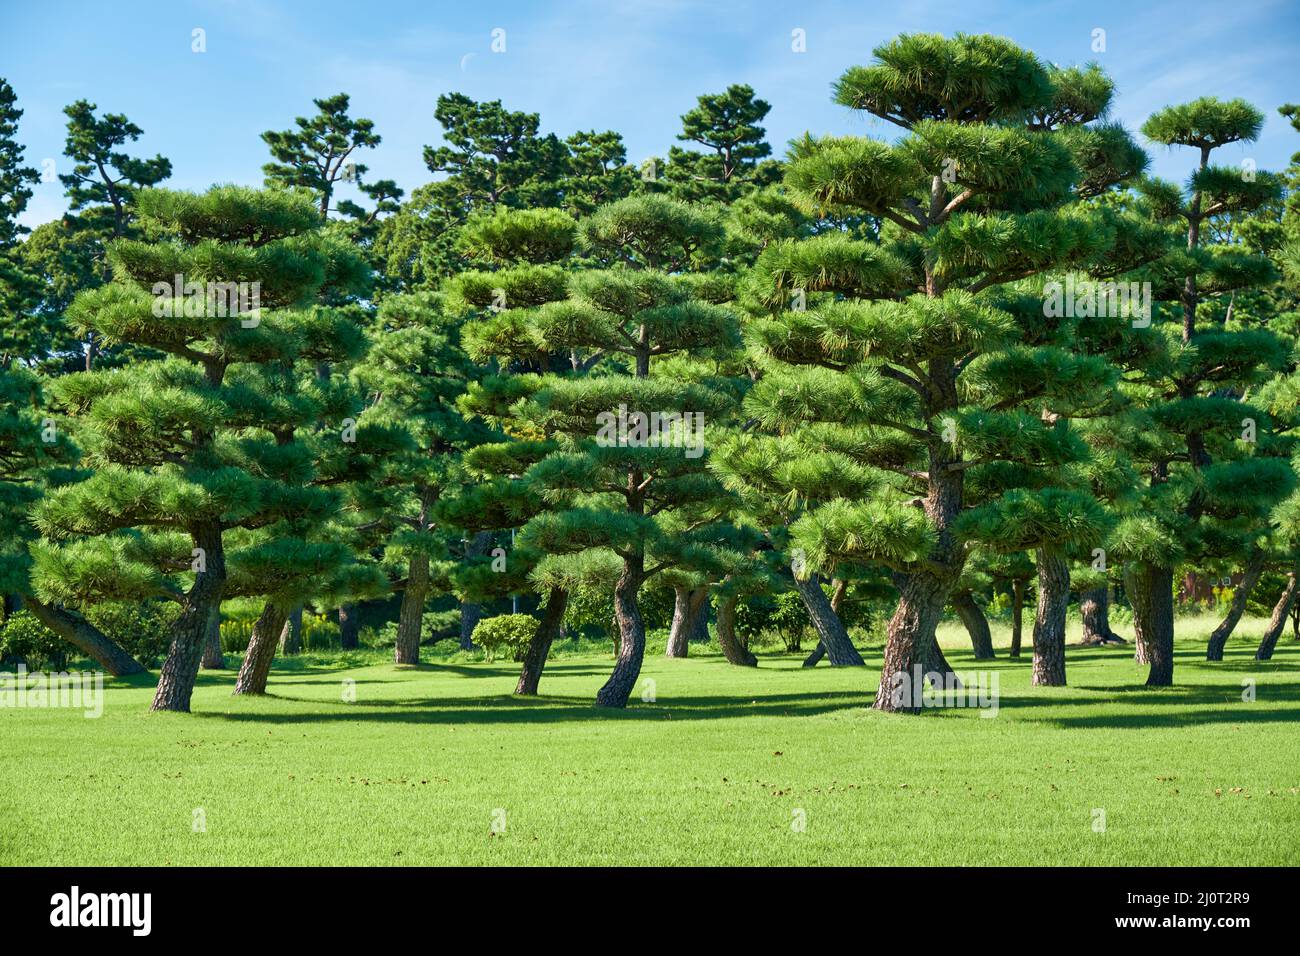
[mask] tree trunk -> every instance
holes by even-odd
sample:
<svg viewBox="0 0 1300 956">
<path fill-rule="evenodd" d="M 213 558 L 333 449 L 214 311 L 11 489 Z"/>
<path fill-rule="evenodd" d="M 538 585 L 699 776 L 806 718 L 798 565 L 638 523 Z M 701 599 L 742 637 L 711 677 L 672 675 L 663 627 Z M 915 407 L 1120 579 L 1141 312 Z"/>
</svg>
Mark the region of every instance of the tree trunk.
<svg viewBox="0 0 1300 956">
<path fill-rule="evenodd" d="M 676 658 L 687 658 L 689 641 L 699 639 L 700 625 L 704 624 L 705 641 L 707 638 L 707 618 L 706 603 L 708 595 L 708 586 L 694 588 L 678 587 L 674 589 L 675 595 L 674 612 L 666 649 L 666 656 Z"/>
<path fill-rule="evenodd" d="M 1146 686 L 1173 686 L 1173 570 L 1142 562 L 1133 562 L 1126 568 L 1127 588 L 1134 615 L 1135 642 L 1138 646 L 1138 660 L 1151 666 Z"/>
<path fill-rule="evenodd" d="M 115 677 L 143 673 L 147 669 L 115 642 L 79 615 L 57 606 L 47 604 L 33 597 L 25 597 L 24 604 L 44 626 L 97 662 L 111 675 Z"/>
<path fill-rule="evenodd" d="M 569 595 L 565 588 L 551 587 L 546 606 L 537 628 L 524 653 L 521 673 L 515 691 L 515 695 L 536 696 L 549 651 L 555 639 L 559 636 Z"/>
<path fill-rule="evenodd" d="M 1083 635 L 1082 644 L 1091 646 L 1109 643 L 1127 643 L 1109 627 L 1109 585 L 1104 585 L 1080 593 L 1079 597 Z"/>
<path fill-rule="evenodd" d="M 410 558 L 407 584 L 401 602 L 395 648 L 395 663 L 399 665 L 418 665 L 424 604 L 430 586 L 429 557 L 424 553 L 416 553 Z M 465 622 L 462 607 L 462 628 Z"/>
<path fill-rule="evenodd" d="M 635 687 L 643 661 L 645 645 L 645 628 L 638 604 L 638 594 L 644 579 L 644 555 L 624 559 L 624 567 L 615 589 L 614 602 L 619 634 L 618 654 L 613 672 L 597 694 L 596 706 L 620 708 L 626 707 L 629 697 Z"/>
<path fill-rule="evenodd" d="M 693 618 L 692 630 L 689 636 L 689 640 L 698 643 L 707 644 L 710 639 L 708 626 L 710 611 L 709 590 L 708 586 L 702 586 L 695 591 L 696 611 Z"/>
<path fill-rule="evenodd" d="M 1025 582 L 1021 579 L 1014 579 L 1012 583 L 1012 623 L 1011 644 L 1008 657 L 1019 658 L 1021 653 Z"/>
<path fill-rule="evenodd" d="M 671 658 L 683 658 L 688 656 L 688 640 L 692 626 L 690 605 L 691 589 L 686 587 L 674 587 L 674 610 L 665 655 Z"/>
<path fill-rule="evenodd" d="M 225 586 L 226 574 L 221 528 L 218 523 L 197 528 L 193 536 L 195 545 L 203 551 L 206 569 L 196 574 L 195 582 L 184 597 L 182 613 L 173 626 L 168 653 L 162 667 L 151 710 L 188 712 L 212 609 L 220 605 Z"/>
<path fill-rule="evenodd" d="M 1031 683 L 1036 686 L 1066 686 L 1065 647 L 1066 617 L 1069 597 L 1069 567 L 1061 554 L 1053 548 L 1039 548 L 1036 555 L 1038 570 L 1038 594 L 1033 638 L 1034 650 Z"/>
<path fill-rule="evenodd" d="M 1289 572 L 1286 586 L 1273 610 L 1268 627 L 1256 653 L 1255 660 L 1266 661 L 1271 659 L 1277 642 L 1296 597 L 1298 582 L 1297 570 Z"/>
<path fill-rule="evenodd" d="M 1248 557 L 1241 582 L 1235 587 L 1228 611 L 1223 621 L 1215 629 L 1208 640 L 1206 661 L 1222 661 L 1226 643 L 1243 615 L 1249 598 L 1264 571 L 1266 558 L 1263 548 L 1253 547 Z"/>
<path fill-rule="evenodd" d="M 254 624 L 247 649 L 237 678 L 233 693 L 239 695 L 259 695 L 265 693 L 270 671 L 276 652 L 278 640 L 288 622 L 289 612 L 274 601 L 268 601 Z"/>
<path fill-rule="evenodd" d="M 819 639 L 817 644 L 811 653 L 805 659 L 802 665 L 804 667 L 815 667 L 826 654 L 826 649 L 824 643 Z"/>
<path fill-rule="evenodd" d="M 852 643 L 842 622 L 832 609 L 830 602 L 821 587 L 819 575 L 811 575 L 807 580 L 801 580 L 798 575 L 793 575 L 795 586 L 808 612 L 828 656 L 833 666 L 864 666 L 864 661 Z"/>
<path fill-rule="evenodd" d="M 976 660 L 987 660 L 995 658 L 988 621 L 984 613 L 969 591 L 964 591 L 950 598 L 950 603 L 966 629 L 971 640 Z"/>
<path fill-rule="evenodd" d="M 717 616 L 716 627 L 719 644 L 727 661 L 733 665 L 753 667 L 757 666 L 757 657 L 738 640 L 735 631 L 736 608 L 738 599 L 735 595 L 719 596 L 717 607 Z"/>
<path fill-rule="evenodd" d="M 482 606 L 477 603 L 462 603 L 460 609 L 460 628 L 459 645 L 462 650 L 471 651 L 476 649 L 472 636 L 475 628 L 482 618 Z M 480 531 L 475 534 L 465 549 L 465 558 L 476 558 L 487 554 L 492 542 L 492 533 L 487 531 Z"/>
<path fill-rule="evenodd" d="M 300 653 L 302 649 L 302 625 L 303 607 L 300 603 L 293 608 L 283 625 L 279 638 L 281 653 L 285 655 L 294 655 Z"/>
<path fill-rule="evenodd" d="M 932 659 L 936 646 L 935 633 L 950 595 L 960 577 L 966 557 L 963 547 L 951 529 L 963 507 L 964 474 L 956 446 L 935 434 L 928 443 L 927 493 L 923 509 L 937 536 L 925 562 L 919 562 L 912 573 L 892 575 L 899 592 L 899 602 L 888 626 L 881 675 L 873 707 L 881 711 L 915 713 L 921 710 L 918 698 L 897 693 L 899 682 L 909 679 L 919 665 L 923 667 Z M 957 408 L 956 369 L 946 362 L 931 364 L 926 383 L 934 395 L 942 399 L 944 408 Z M 926 269 L 926 293 L 931 296 L 941 295 L 939 282 L 932 270 Z M 942 185 L 938 177 L 933 178 L 936 198 Z"/>
<path fill-rule="evenodd" d="M 359 635 L 360 625 L 359 606 L 355 603 L 347 603 L 339 607 L 338 614 L 341 648 L 345 650 L 353 650 L 359 648 Z"/>
<path fill-rule="evenodd" d="M 214 607 L 209 619 L 201 664 L 201 669 L 224 669 L 226 665 L 221 644 L 220 621 L 220 605 Z"/>
<path fill-rule="evenodd" d="M 935 630 L 942 616 L 953 582 L 960 573 L 959 569 L 948 580 L 931 573 L 895 574 L 894 578 L 899 590 L 899 602 L 887 628 L 887 638 L 880 681 L 873 706 L 879 710 L 890 712 L 920 712 L 920 707 L 913 696 L 897 693 L 899 681 L 911 681 L 919 664 L 923 671 L 937 670 L 936 662 L 944 659 L 935 639 Z M 942 666 L 949 671 L 945 660 Z"/>
</svg>

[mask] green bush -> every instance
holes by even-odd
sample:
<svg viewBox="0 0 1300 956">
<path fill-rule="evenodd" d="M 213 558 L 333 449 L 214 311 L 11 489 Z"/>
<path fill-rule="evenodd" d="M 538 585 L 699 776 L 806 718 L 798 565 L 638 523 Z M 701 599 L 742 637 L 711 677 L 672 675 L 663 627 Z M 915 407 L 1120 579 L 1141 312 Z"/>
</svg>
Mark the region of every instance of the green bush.
<svg viewBox="0 0 1300 956">
<path fill-rule="evenodd" d="M 472 637 L 473 641 L 485 649 L 489 661 L 494 660 L 498 650 L 509 650 L 515 658 L 522 654 L 535 634 L 538 623 L 535 618 L 524 614 L 507 614 L 482 619 L 475 627 Z"/>
<path fill-rule="evenodd" d="M 172 601 L 153 600 L 130 602 L 102 602 L 84 610 L 86 619 L 143 664 L 151 667 L 166 654 L 170 642 L 171 630 L 182 609 Z"/>
<path fill-rule="evenodd" d="M 8 617 L 0 626 L 0 661 L 5 669 L 15 668 L 20 661 L 30 670 L 59 671 L 65 669 L 69 645 L 46 627 L 29 611 L 19 610 Z"/>
</svg>

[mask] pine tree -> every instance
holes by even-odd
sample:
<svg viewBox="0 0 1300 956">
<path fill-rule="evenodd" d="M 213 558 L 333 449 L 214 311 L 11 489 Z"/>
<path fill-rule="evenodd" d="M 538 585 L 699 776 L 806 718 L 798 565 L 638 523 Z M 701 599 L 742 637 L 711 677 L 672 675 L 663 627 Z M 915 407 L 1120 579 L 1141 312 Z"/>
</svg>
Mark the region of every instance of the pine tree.
<svg viewBox="0 0 1300 956">
<path fill-rule="evenodd" d="M 1103 114 L 1105 98 L 1073 96 L 1081 85 L 1003 38 L 907 34 L 878 48 L 874 65 L 849 69 L 836 86 L 836 101 L 886 119 L 906 131 L 896 144 L 851 137 L 804 138 L 793 146 L 785 183 L 794 198 L 812 210 L 846 206 L 887 221 L 879 245 L 834 234 L 772 245 L 758 258 L 753 282 L 771 317 L 752 326 L 753 341 L 773 362 L 771 391 L 789 397 L 774 406 L 773 425 L 841 449 L 873 476 L 853 497 L 830 501 L 796 521 L 791 531 L 812 567 L 825 570 L 844 560 L 889 567 L 901 594 L 890 626 L 876 708 L 912 711 L 915 698 L 897 691 L 917 668 L 930 668 L 937 650 L 933 633 L 974 541 L 962 539 L 956 523 L 968 504 L 967 487 L 978 487 L 981 512 L 965 529 L 987 544 L 994 533 L 1021 549 L 1088 536 L 1095 527 L 1095 502 L 1085 493 L 1055 489 L 1040 479 L 1088 456 L 1066 413 L 1043 416 L 1042 410 L 1106 392 L 1114 375 L 1105 363 L 1058 346 L 1032 344 L 1038 330 L 981 293 L 1052 270 L 1094 263 L 1133 241 L 1141 224 L 1079 207 L 1079 201 L 1131 175 L 1135 149 L 1125 136 L 1081 126 Z"/>
<path fill-rule="evenodd" d="M 74 321 L 110 341 L 149 346 L 167 357 L 119 369 L 61 377 L 54 385 L 55 397 L 77 419 L 75 434 L 93 471 L 79 481 L 50 491 L 37 509 L 37 522 L 47 539 L 34 548 L 35 589 L 43 598 L 71 603 L 161 597 L 181 607 L 152 706 L 156 710 L 188 710 L 210 616 L 225 597 L 267 594 L 288 578 L 325 578 L 347 558 L 346 549 L 327 541 L 273 537 L 277 529 L 328 521 L 339 505 L 334 494 L 312 485 L 312 453 L 297 443 L 279 444 L 274 433 L 299 423 L 293 401 L 280 402 L 273 367 L 327 343 L 333 330 L 294 310 L 309 308 L 328 275 L 328 255 L 315 236 L 321 220 L 308 202 L 287 194 L 220 186 L 200 195 L 151 189 L 135 196 L 140 220 L 158 240 L 118 240 L 110 245 L 115 282 L 79 295 L 70 312 Z"/>
<path fill-rule="evenodd" d="M 734 399 L 708 382 L 656 374 L 656 365 L 687 349 L 699 356 L 736 347 L 737 323 L 732 313 L 704 298 L 710 286 L 689 273 L 694 264 L 707 259 L 722 238 L 719 225 L 689 207 L 661 197 L 632 197 L 604 207 L 578 225 L 585 250 L 599 267 L 576 273 L 569 283 L 570 298 L 541 306 L 532 324 L 552 352 L 602 353 L 617 361 L 605 373 L 576 379 L 554 374 L 514 377 L 515 402 L 503 409 L 500 390 L 472 385 L 466 400 L 469 411 L 492 412 L 506 431 L 555 442 L 558 447 L 523 472 L 522 479 L 553 506 L 529 520 L 519 533 L 519 546 L 552 555 L 591 554 L 594 560 L 615 559 L 620 567 L 614 598 L 620 647 L 614 672 L 596 697 L 600 706 L 624 707 L 635 685 L 644 655 L 645 631 L 637 597 L 648 581 L 669 568 L 721 569 L 730 553 L 727 527 L 720 517 L 731 505 L 705 466 L 704 422 L 726 414 Z"/>
<path fill-rule="evenodd" d="M 1173 576 L 1179 561 L 1203 562 L 1231 554 L 1242 555 L 1264 545 L 1259 534 L 1271 508 L 1288 493 L 1295 479 L 1266 414 L 1243 398 L 1286 362 L 1288 347 L 1266 328 L 1245 328 L 1230 320 L 1223 294 L 1268 280 L 1273 270 L 1266 258 L 1202 242 L 1202 231 L 1208 218 L 1227 212 L 1256 208 L 1277 194 L 1280 185 L 1273 174 L 1211 165 L 1212 151 L 1227 144 L 1256 138 L 1263 116 L 1246 102 L 1204 98 L 1155 113 L 1143 126 L 1144 135 L 1158 143 L 1196 148 L 1200 159 L 1185 192 L 1173 184 L 1150 179 L 1141 185 L 1150 216 L 1185 234 L 1185 246 L 1152 266 L 1148 273 L 1156 303 L 1177 302 L 1175 317 L 1158 308 L 1156 330 L 1166 339 L 1168 361 L 1150 366 L 1128 387 L 1146 420 L 1133 428 L 1126 451 L 1147 476 L 1128 515 L 1115 533 L 1115 550 L 1125 561 L 1126 592 L 1133 604 L 1138 659 L 1150 664 L 1148 686 L 1169 686 L 1173 680 Z"/>
<path fill-rule="evenodd" d="M 171 162 L 159 154 L 151 159 L 134 158 L 119 148 L 143 135 L 143 130 L 122 114 L 104 114 L 102 118 L 95 116 L 96 105 L 80 99 L 63 110 L 68 117 L 65 153 L 75 164 L 71 173 L 58 176 L 66 188 L 71 211 L 88 210 L 83 219 L 103 213 L 108 219 L 107 236 L 113 238 L 127 237 L 133 219 L 132 202 L 137 190 L 153 186 L 171 176 Z"/>
<path fill-rule="evenodd" d="M 424 292 L 386 296 L 372 326 L 370 350 L 354 375 L 369 397 L 369 404 L 358 422 L 368 427 L 404 430 L 409 438 L 409 451 L 389 456 L 365 493 L 376 496 L 367 505 L 384 531 L 384 560 L 402 593 L 395 653 L 396 664 L 418 665 L 425 602 L 437 578 L 446 574 L 440 564 L 448 559 L 453 542 L 434 509 L 447 489 L 458 481 L 461 453 L 486 438 L 485 430 L 463 419 L 455 404 L 476 372 L 460 345 L 460 319 L 447 307 L 439 293 Z"/>
<path fill-rule="evenodd" d="M 711 200 L 728 203 L 756 187 L 774 182 L 780 176 L 780 164 L 764 160 L 772 152 L 761 123 L 772 107 L 756 97 L 751 86 L 734 83 L 721 93 L 700 95 L 697 106 L 682 116 L 682 132 L 676 139 L 703 147 L 706 152 L 670 147 L 663 183 L 675 198 L 691 201 Z"/>
<path fill-rule="evenodd" d="M 281 131 L 267 131 L 261 134 L 275 161 L 262 166 L 267 185 L 309 190 L 316 198 L 320 217 L 325 220 L 331 210 L 334 194 L 340 182 L 355 184 L 364 193 L 376 201 L 376 213 L 382 208 L 390 209 L 402 193 L 390 179 L 370 184 L 363 182 L 369 167 L 352 158 L 357 149 L 378 147 L 382 138 L 373 130 L 373 120 L 348 116 L 350 97 L 344 92 L 313 101 L 319 112 L 312 118 L 296 117 L 296 129 Z M 357 217 L 365 215 L 356 203 L 348 200 L 335 206 L 338 211 Z"/>
<path fill-rule="evenodd" d="M 29 519 L 32 508 L 46 487 L 75 475 L 76 451 L 58 421 L 45 410 L 40 379 L 24 368 L 0 368 L 0 594 L 21 596 L 23 605 L 49 629 L 92 658 L 114 677 L 143 672 L 144 668 L 131 655 L 79 615 L 35 597 L 31 586 L 29 546 L 36 530 Z"/>
</svg>

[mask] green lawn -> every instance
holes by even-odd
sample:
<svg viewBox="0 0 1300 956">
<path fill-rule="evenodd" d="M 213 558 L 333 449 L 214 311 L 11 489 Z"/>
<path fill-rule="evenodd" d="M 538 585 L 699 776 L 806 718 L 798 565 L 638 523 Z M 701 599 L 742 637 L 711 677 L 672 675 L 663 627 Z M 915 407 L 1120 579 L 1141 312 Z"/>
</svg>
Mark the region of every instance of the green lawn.
<svg viewBox="0 0 1300 956">
<path fill-rule="evenodd" d="M 1 709 L 0 864 L 1298 864 L 1300 854 L 1300 648 L 1287 635 L 1271 664 L 1252 661 L 1253 640 L 1233 641 L 1224 664 L 1204 664 L 1200 642 L 1180 641 L 1175 689 L 1148 691 L 1128 648 L 1068 649 L 1069 689 L 1030 688 L 1029 659 L 999 660 L 1000 710 L 991 720 L 971 710 L 931 711 L 917 718 L 868 711 L 880 651 L 869 654 L 869 670 L 800 669 L 797 658 L 765 656 L 758 670 L 734 668 L 705 650 L 682 662 L 651 655 L 642 674 L 656 682 L 657 703 L 598 713 L 589 702 L 610 666 L 607 655 L 566 656 L 549 663 L 540 701 L 512 700 L 516 664 L 450 660 L 401 671 L 372 655 L 364 666 L 304 658 L 276 668 L 269 698 L 232 698 L 233 672 L 202 675 L 191 715 L 149 714 L 152 680 L 109 681 L 104 716 L 90 721 L 74 710 Z M 946 625 L 943 640 L 958 671 L 975 668 L 958 632 Z M 1242 679 L 1257 679 L 1257 700 L 1242 702 Z M 342 701 L 343 678 L 355 679 L 356 703 Z M 1105 810 L 1105 832 L 1094 832 L 1094 809 Z M 207 832 L 194 832 L 195 809 L 202 808 Z M 1261 622 L 1247 621 L 1243 637 L 1257 636 Z M 807 828 L 791 828 L 800 810 Z"/>
</svg>

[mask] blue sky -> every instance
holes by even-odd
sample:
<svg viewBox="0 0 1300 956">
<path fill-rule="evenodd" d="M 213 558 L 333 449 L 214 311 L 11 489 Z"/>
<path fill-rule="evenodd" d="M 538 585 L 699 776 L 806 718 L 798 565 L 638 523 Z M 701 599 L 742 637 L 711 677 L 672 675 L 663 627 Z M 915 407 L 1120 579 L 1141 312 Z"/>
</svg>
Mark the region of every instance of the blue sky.
<svg viewBox="0 0 1300 956">
<path fill-rule="evenodd" d="M 0 73 L 15 87 L 24 113 L 19 135 L 32 166 L 53 157 L 63 173 L 64 104 L 87 97 L 104 111 L 123 112 L 146 131 L 133 152 L 170 157 L 175 171 L 169 185 L 198 189 L 215 182 L 259 183 L 267 154 L 258 134 L 313 112 L 311 98 L 347 90 L 356 115 L 373 118 L 384 143 L 364 157 L 374 177 L 392 178 L 408 190 L 432 178 L 421 162 L 422 146 L 440 141 L 433 111 L 438 94 L 454 91 L 540 114 L 543 129 L 565 136 L 578 129 L 615 129 L 624 135 L 631 161 L 665 153 L 697 95 L 745 81 L 773 105 L 766 127 L 777 156 L 802 131 L 893 135 L 890 127 L 830 102 L 830 84 L 850 65 L 869 62 L 872 47 L 903 31 L 990 32 L 1008 36 L 1060 65 L 1095 59 L 1112 74 L 1120 90 L 1113 116 L 1135 130 L 1152 110 L 1201 95 L 1246 98 L 1268 114 L 1259 142 L 1222 150 L 1223 163 L 1252 158 L 1260 169 L 1281 169 L 1300 142 L 1275 107 L 1300 98 L 1300 9 L 1295 0 L 1184 0 L 1176 3 L 974 0 L 959 2 L 690 2 L 674 0 L 574 0 L 568 3 L 436 2 L 214 0 L 22 3 L 0 0 Z M 55 218 L 66 206 L 58 182 L 40 184 L 24 219 L 29 226 Z M 1156 173 L 1182 180 L 1193 158 L 1191 152 L 1151 147 Z M 193 29 L 206 31 L 207 52 L 191 52 Z M 792 52 L 791 32 L 805 30 L 807 52 Z M 492 53 L 492 30 L 505 30 L 505 53 Z M 1105 30 L 1106 50 L 1093 53 L 1093 30 Z"/>
</svg>

